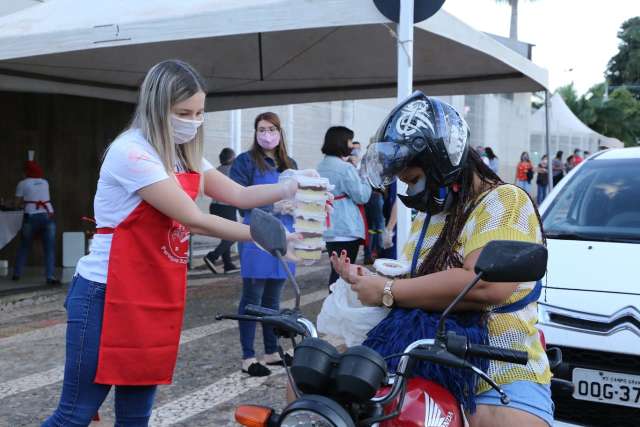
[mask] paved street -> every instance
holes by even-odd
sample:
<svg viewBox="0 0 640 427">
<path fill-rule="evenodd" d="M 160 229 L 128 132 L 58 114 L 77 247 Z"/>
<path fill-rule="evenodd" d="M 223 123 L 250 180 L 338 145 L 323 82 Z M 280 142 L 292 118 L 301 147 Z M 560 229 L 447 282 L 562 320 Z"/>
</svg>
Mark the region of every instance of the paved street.
<svg viewBox="0 0 640 427">
<path fill-rule="evenodd" d="M 285 378 L 282 369 L 266 378 L 250 378 L 240 372 L 240 349 L 236 322 L 214 320 L 215 314 L 234 312 L 240 295 L 241 280 L 238 274 L 230 276 L 204 274 L 189 279 L 186 314 L 177 366 L 173 385 L 160 387 L 157 395 L 151 426 L 233 426 L 233 409 L 240 402 L 256 402 L 281 408 L 284 403 Z M 0 311 L 0 426 L 37 426 L 55 409 L 61 389 L 64 359 L 65 312 L 63 306 L 65 291 L 61 290 L 38 303 Z M 302 310 L 314 320 L 326 294 L 326 286 L 328 263 L 325 259 L 316 265 L 299 269 L 298 279 L 303 291 Z M 112 392 L 100 412 L 103 421 L 94 425 L 114 425 Z M 291 305 L 294 298 L 288 283 L 283 298 Z M 260 352 L 263 348 L 259 340 L 255 347 Z"/>
</svg>

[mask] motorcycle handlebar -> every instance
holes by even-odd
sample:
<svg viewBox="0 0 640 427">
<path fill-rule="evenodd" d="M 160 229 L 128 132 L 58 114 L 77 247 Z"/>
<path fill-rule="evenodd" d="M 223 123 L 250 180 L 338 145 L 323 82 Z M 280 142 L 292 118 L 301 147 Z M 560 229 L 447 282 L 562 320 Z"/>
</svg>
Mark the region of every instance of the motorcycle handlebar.
<svg viewBox="0 0 640 427">
<path fill-rule="evenodd" d="M 244 310 L 246 314 L 252 315 L 260 317 L 267 316 L 276 316 L 280 314 L 279 311 L 264 307 L 252 304 L 246 305 Z"/>
<path fill-rule="evenodd" d="M 523 365 L 528 364 L 528 353 L 526 352 L 491 346 L 478 344 L 468 343 L 467 356 L 472 356 L 512 363 Z"/>
</svg>

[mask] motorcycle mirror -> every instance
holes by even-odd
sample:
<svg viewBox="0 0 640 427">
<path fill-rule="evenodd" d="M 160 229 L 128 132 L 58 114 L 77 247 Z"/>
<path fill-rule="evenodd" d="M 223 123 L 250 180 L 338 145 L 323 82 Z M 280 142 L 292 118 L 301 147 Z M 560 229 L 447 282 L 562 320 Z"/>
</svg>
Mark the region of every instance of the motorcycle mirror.
<svg viewBox="0 0 640 427">
<path fill-rule="evenodd" d="M 482 280 L 490 282 L 529 282 L 541 279 L 546 271 L 548 251 L 543 245 L 525 242 L 515 241 L 498 240 L 489 242 L 483 249 L 475 265 L 475 272 L 481 275 Z"/>
<path fill-rule="evenodd" d="M 252 209 L 251 214 L 250 233 L 253 240 L 264 250 L 272 255 L 277 257 L 286 255 L 287 248 L 286 231 L 282 223 L 274 216 L 260 209 Z"/>
</svg>

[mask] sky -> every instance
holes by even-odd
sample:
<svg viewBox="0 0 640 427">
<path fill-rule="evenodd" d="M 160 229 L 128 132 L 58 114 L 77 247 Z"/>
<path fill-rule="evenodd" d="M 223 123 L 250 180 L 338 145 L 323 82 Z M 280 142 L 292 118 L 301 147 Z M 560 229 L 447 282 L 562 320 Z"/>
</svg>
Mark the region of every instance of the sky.
<svg viewBox="0 0 640 427">
<path fill-rule="evenodd" d="M 590 0 L 519 0 L 518 40 L 533 44 L 533 62 L 548 70 L 551 91 L 572 81 L 579 95 L 583 94 L 593 85 L 604 81 L 604 74 L 608 62 L 618 51 L 619 40 L 617 34 L 623 22 L 635 16 L 640 16 L 640 0 L 608 0 L 604 1 Z M 511 9 L 507 3 L 498 3 L 494 0 L 445 0 L 444 9 L 477 30 L 508 37 L 509 31 Z"/>
</svg>

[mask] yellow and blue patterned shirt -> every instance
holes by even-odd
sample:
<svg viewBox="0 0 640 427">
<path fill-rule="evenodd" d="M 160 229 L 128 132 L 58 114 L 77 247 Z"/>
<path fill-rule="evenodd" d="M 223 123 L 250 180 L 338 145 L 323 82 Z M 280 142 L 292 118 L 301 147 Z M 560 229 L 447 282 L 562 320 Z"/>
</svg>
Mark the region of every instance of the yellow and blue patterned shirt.
<svg viewBox="0 0 640 427">
<path fill-rule="evenodd" d="M 542 242 L 541 228 L 531 200 L 521 189 L 513 185 L 507 184 L 493 189 L 479 197 L 480 203 L 474 208 L 462 230 L 455 249 L 463 259 L 472 252 L 483 247 L 492 240 L 511 240 L 538 243 Z M 491 360 L 488 374 L 499 384 L 507 384 L 515 381 L 526 380 L 548 385 L 551 375 L 547 358 L 541 344 L 537 326 L 537 302 L 530 303 L 522 309 L 514 312 L 501 314 L 491 312 L 492 309 L 521 300 L 533 290 L 535 282 L 521 283 L 512 295 L 502 305 L 487 307 L 489 314 L 488 320 L 489 340 L 490 345 L 529 352 L 529 362 L 526 366 Z M 437 240 L 444 226 L 447 214 L 442 213 L 432 216 L 426 232 L 418 261 L 417 270 Z M 412 223 L 409 239 L 404 248 L 401 258 L 410 263 L 412 259 L 427 214 L 419 213 Z M 490 388 L 484 381 L 479 381 L 477 393 L 482 393 Z"/>
</svg>

